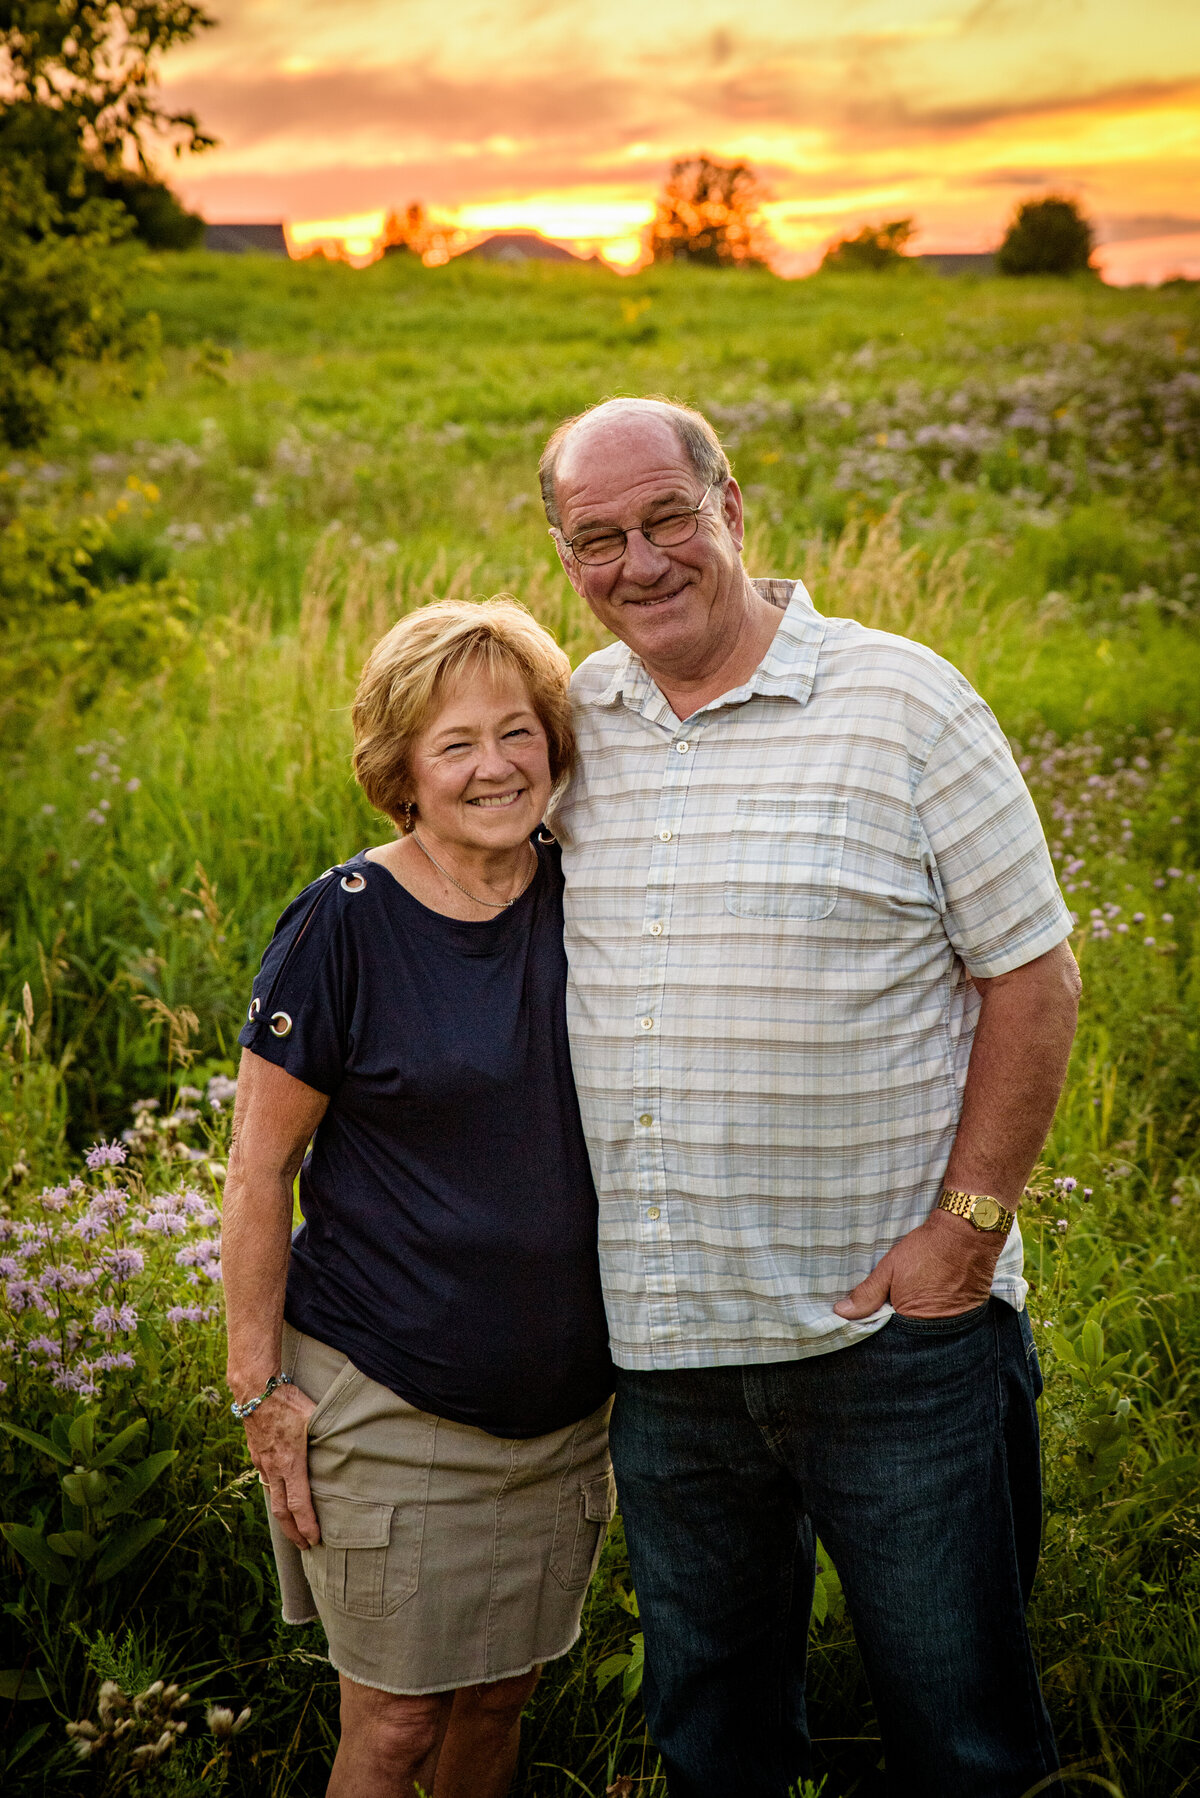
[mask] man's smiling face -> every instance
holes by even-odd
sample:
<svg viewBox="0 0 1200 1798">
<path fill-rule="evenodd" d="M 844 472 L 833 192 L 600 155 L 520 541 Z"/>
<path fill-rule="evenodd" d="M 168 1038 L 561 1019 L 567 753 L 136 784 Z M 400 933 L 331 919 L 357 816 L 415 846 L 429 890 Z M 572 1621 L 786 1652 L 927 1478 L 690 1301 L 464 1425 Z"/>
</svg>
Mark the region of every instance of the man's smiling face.
<svg viewBox="0 0 1200 1798">
<path fill-rule="evenodd" d="M 737 623 L 744 586 L 740 557 L 742 534 L 741 496 L 733 480 L 706 490 L 668 420 L 652 407 L 616 404 L 584 419 L 570 434 L 559 455 L 555 490 L 562 525 L 556 539 L 567 576 L 598 618 L 642 659 L 650 673 L 679 674 L 708 662 Z M 585 531 L 610 525 L 627 530 L 702 504 L 694 537 L 670 548 L 654 547 L 637 529 L 628 539 L 624 556 L 600 566 L 579 562 L 565 541 Z"/>
</svg>

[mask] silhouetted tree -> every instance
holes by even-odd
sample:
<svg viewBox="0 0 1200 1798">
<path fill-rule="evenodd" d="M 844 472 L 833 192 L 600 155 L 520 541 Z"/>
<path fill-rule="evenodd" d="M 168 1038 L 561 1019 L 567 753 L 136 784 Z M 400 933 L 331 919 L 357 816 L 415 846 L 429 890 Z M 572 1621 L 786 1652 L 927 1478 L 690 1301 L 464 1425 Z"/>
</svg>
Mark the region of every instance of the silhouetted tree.
<svg viewBox="0 0 1200 1798">
<path fill-rule="evenodd" d="M 216 23 L 202 7 L 185 0 L 7 0 L 0 7 L 0 42 L 7 90 L 0 108 L 0 164 L 15 173 L 31 169 L 56 203 L 61 225 L 87 200 L 117 201 L 132 216 L 137 234 L 159 247 L 184 247 L 199 237 L 203 222 L 188 212 L 155 173 L 150 158 L 151 143 L 172 142 L 176 152 L 203 149 L 213 143 L 191 112 L 170 111 L 157 98 L 157 62 L 166 51 Z"/>
<path fill-rule="evenodd" d="M 874 226 L 864 225 L 855 236 L 841 239 L 828 248 L 822 260 L 821 268 L 843 272 L 880 271 L 895 267 L 905 261 L 904 248 L 914 234 L 915 225 L 911 217 Z"/>
<path fill-rule="evenodd" d="M 1047 274 L 1064 276 L 1090 270 L 1094 237 L 1092 227 L 1074 200 L 1060 196 L 1049 196 L 1040 200 L 1031 200 L 1020 203 L 996 257 L 998 271 L 1007 275 Z"/>
<path fill-rule="evenodd" d="M 750 167 L 743 163 L 721 163 L 704 155 L 675 161 L 657 205 L 647 242 L 654 262 L 688 261 L 715 266 L 765 266 L 767 261 L 765 232 L 759 215 L 763 192 Z"/>
<path fill-rule="evenodd" d="M 412 201 L 402 214 L 394 210 L 390 211 L 385 220 L 383 238 L 383 252 L 385 256 L 410 253 L 422 258 L 440 235 L 431 223 L 422 202 Z"/>
</svg>

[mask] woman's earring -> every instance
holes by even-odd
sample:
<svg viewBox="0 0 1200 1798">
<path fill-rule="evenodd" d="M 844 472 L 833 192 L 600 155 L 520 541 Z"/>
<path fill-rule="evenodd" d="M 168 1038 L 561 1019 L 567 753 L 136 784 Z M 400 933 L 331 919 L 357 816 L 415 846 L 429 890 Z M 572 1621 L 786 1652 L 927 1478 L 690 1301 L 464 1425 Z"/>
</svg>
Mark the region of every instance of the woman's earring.
<svg viewBox="0 0 1200 1798">
<path fill-rule="evenodd" d="M 416 807 L 412 801 L 404 803 L 404 817 L 401 828 L 404 835 L 413 834 L 415 830 Z"/>
</svg>

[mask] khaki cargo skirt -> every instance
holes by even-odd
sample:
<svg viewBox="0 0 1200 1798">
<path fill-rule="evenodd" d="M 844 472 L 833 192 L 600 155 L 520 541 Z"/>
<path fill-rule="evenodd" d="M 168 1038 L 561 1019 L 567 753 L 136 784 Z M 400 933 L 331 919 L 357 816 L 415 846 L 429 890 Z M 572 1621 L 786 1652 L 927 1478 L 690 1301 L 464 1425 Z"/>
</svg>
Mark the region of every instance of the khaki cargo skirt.
<svg viewBox="0 0 1200 1798">
<path fill-rule="evenodd" d="M 286 1622 L 299 1624 L 321 1619 L 333 1667 L 364 1686 L 405 1694 L 438 1692 L 517 1675 L 567 1652 L 579 1637 L 582 1606 L 616 1500 L 606 1438 L 610 1403 L 577 1424 L 532 1440 L 506 1439 L 417 1410 L 362 1374 L 344 1355 L 284 1324 L 283 1369 L 317 1405 L 309 1423 L 309 1475 L 322 1539 L 316 1548 L 299 1551 L 270 1520 Z"/>
</svg>

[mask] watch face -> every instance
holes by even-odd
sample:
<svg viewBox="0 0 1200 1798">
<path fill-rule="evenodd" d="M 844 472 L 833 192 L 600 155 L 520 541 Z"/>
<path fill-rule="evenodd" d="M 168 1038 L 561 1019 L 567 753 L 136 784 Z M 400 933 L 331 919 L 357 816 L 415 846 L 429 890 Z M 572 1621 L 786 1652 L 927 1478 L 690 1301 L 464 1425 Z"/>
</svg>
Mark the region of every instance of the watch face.
<svg viewBox="0 0 1200 1798">
<path fill-rule="evenodd" d="M 1002 1209 L 996 1200 L 989 1197 L 981 1197 L 976 1200 L 971 1220 L 981 1229 L 992 1230 L 999 1224 Z"/>
</svg>

